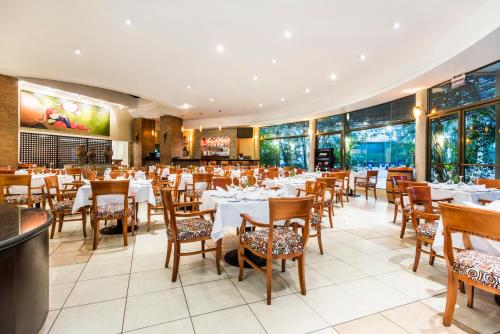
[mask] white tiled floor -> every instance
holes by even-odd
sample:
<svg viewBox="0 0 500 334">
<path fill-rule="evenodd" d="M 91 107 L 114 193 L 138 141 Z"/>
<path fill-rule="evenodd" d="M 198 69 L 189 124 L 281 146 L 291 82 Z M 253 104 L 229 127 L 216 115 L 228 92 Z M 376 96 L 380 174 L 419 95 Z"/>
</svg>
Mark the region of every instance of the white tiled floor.
<svg viewBox="0 0 500 334">
<path fill-rule="evenodd" d="M 246 268 L 243 282 L 237 280 L 238 269 L 222 262 L 223 275 L 217 275 L 214 256 L 210 254 L 204 259 L 199 255 L 182 258 L 177 282 L 171 282 L 171 268 L 164 268 L 166 249 L 166 237 L 162 217 L 155 216 L 156 222 L 149 233 L 143 226 L 135 237 L 129 234 L 129 246 L 124 248 L 121 236 L 101 238 L 98 250 L 91 251 L 91 235 L 84 241 L 80 222 L 68 222 L 50 243 L 50 312 L 42 333 L 239 333 L 315 333 L 319 334 L 352 333 L 492 333 L 500 330 L 500 308 L 493 302 L 493 296 L 476 290 L 475 309 L 465 307 L 465 295 L 459 294 L 453 327 L 445 328 L 441 324 L 446 296 L 446 267 L 440 259 L 431 267 L 423 254 L 417 273 L 411 271 L 414 255 L 414 235 L 408 229 L 404 239 L 399 238 L 399 224 L 392 224 L 392 207 L 384 200 L 354 198 L 342 208 L 335 208 L 334 229 L 329 228 L 326 218 L 323 233 L 324 256 L 319 254 L 317 241 L 312 239 L 306 252 L 306 272 L 307 296 L 302 296 L 299 292 L 296 262 L 287 261 L 287 271 L 282 273 L 278 262 L 273 279 L 273 298 L 271 307 L 266 304 L 265 276 Z M 235 231 L 228 231 L 223 241 L 223 253 L 236 247 Z"/>
</svg>

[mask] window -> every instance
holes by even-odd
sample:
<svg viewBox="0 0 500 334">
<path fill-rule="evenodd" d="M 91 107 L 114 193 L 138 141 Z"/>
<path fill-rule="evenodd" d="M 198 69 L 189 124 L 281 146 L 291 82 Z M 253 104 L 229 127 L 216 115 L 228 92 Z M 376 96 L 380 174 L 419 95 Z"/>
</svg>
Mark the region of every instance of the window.
<svg viewBox="0 0 500 334">
<path fill-rule="evenodd" d="M 348 113 L 346 117 L 347 121 L 347 125 L 346 128 L 351 129 L 357 129 L 380 125 L 384 125 L 388 122 L 393 122 L 413 120 L 412 110 L 415 105 L 415 95 L 410 95 L 393 101 Z"/>
<path fill-rule="evenodd" d="M 341 134 L 333 134 L 329 135 L 317 135 L 317 148 L 320 149 L 333 148 L 333 152 L 334 160 L 333 168 L 341 168 Z"/>
<path fill-rule="evenodd" d="M 430 109 L 443 110 L 469 105 L 473 103 L 495 98 L 498 94 L 496 87 L 496 79 L 500 74 L 500 61 L 487 66 L 475 71 L 466 74 L 464 85 L 452 89 L 451 81 L 448 81 L 429 89 L 429 93 Z"/>
<path fill-rule="evenodd" d="M 277 138 L 297 136 L 305 136 L 308 134 L 309 122 L 305 121 L 301 122 L 282 124 L 260 128 L 260 136 L 262 139 L 273 138 Z"/>
<path fill-rule="evenodd" d="M 346 164 L 353 169 L 372 169 L 379 170 L 379 179 L 385 179 L 387 175 L 386 170 L 391 167 L 398 167 L 403 166 L 410 167 L 414 167 L 415 145 L 415 122 L 404 124 L 350 132 L 346 138 Z M 383 186 L 384 182 L 379 182 L 378 185 Z"/>
<path fill-rule="evenodd" d="M 277 166 L 281 167 L 286 166 L 292 166 L 304 169 L 308 169 L 308 159 L 310 147 L 309 141 L 309 137 L 306 136 L 302 137 L 260 140 L 260 163 L 267 166 Z"/>
<path fill-rule="evenodd" d="M 459 140 L 458 135 L 458 113 L 431 119 L 430 124 L 431 135 L 430 142 L 430 157 L 431 167 L 430 171 L 431 181 L 436 179 L 440 182 L 445 182 L 451 177 L 455 177 L 458 172 L 458 144 Z"/>
<path fill-rule="evenodd" d="M 316 125 L 316 131 L 320 133 L 327 133 L 338 132 L 342 131 L 343 127 L 343 115 L 335 115 L 327 117 L 318 119 Z"/>
</svg>

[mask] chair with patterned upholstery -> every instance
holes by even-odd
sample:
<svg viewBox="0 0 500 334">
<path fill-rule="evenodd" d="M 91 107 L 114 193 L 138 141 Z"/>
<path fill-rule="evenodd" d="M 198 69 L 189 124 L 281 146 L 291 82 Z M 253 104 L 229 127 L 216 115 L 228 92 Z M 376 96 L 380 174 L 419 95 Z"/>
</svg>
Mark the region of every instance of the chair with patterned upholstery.
<svg viewBox="0 0 500 334">
<path fill-rule="evenodd" d="M 392 192 L 394 200 L 394 211 L 393 222 L 395 225 L 399 211 L 400 212 L 404 215 L 403 206 L 401 203 L 401 199 L 399 191 L 399 187 L 398 182 L 401 181 L 405 181 L 409 180 L 409 176 L 405 175 L 397 175 L 391 177 L 392 188 Z"/>
<path fill-rule="evenodd" d="M 311 229 L 316 229 L 316 234 L 310 234 L 309 237 L 316 237 L 318 240 L 318 244 L 321 256 L 324 254 L 323 250 L 321 234 L 323 213 L 325 205 L 325 195 L 327 183 L 321 181 L 317 179 L 317 182 L 311 181 L 306 181 L 305 189 L 298 189 L 297 196 L 298 198 L 303 191 L 306 196 L 313 196 L 314 200 L 313 205 L 313 210 L 310 217 L 310 223 Z M 293 223 L 294 227 L 295 231 L 296 231 L 298 227 L 297 223 Z"/>
<path fill-rule="evenodd" d="M 441 257 L 435 253 L 432 247 L 434 241 L 437 225 L 436 221 L 440 219 L 440 215 L 435 209 L 432 204 L 431 193 L 431 188 L 428 186 L 412 186 L 407 188 L 409 202 L 410 206 L 409 211 L 413 227 L 416 233 L 416 250 L 413 271 L 416 272 L 418 267 L 421 253 L 429 254 L 429 264 L 433 265 L 436 256 Z M 429 250 L 422 249 L 422 244 L 429 246 Z M 424 224 L 420 224 L 420 219 L 424 220 Z"/>
<path fill-rule="evenodd" d="M 376 200 L 377 198 L 376 187 L 378 176 L 378 171 L 376 170 L 370 170 L 368 171 L 367 172 L 366 177 L 360 177 L 358 176 L 354 178 L 354 195 L 356 195 L 356 191 L 358 187 L 364 189 L 366 199 L 368 199 L 368 193 L 370 189 L 373 190 L 374 196 Z"/>
<path fill-rule="evenodd" d="M 500 212 L 474 208 L 441 202 L 439 204 L 443 221 L 444 243 L 444 256 L 446 261 L 448 274 L 447 300 L 443 319 L 443 323 L 446 327 L 451 325 L 457 297 L 457 289 L 460 280 L 467 285 L 467 306 L 473 308 L 474 287 L 496 295 L 500 295 L 500 257 L 474 250 L 470 239 L 470 235 L 500 242 Z M 465 249 L 454 254 L 453 249 L 453 241 L 451 233 L 462 232 Z"/>
<path fill-rule="evenodd" d="M 32 175 L 22 175 L 0 174 L 0 203 L 5 204 L 11 204 L 21 206 L 33 207 L 33 205 L 39 205 L 43 208 L 45 208 L 45 202 L 44 187 L 32 187 L 31 183 Z M 17 187 L 16 194 L 10 194 L 11 187 Z M 32 189 L 39 189 L 42 194 L 33 194 Z"/>
<path fill-rule="evenodd" d="M 271 305 L 272 277 L 272 270 L 273 260 L 282 259 L 282 271 L 284 271 L 286 259 L 297 259 L 300 288 L 302 296 L 306 294 L 304 252 L 304 248 L 308 240 L 309 234 L 311 210 L 313 206 L 314 196 L 306 196 L 308 197 L 286 198 L 269 198 L 269 223 L 256 222 L 252 217 L 245 213 L 241 213 L 242 221 L 240 228 L 238 249 L 239 271 L 238 281 L 243 280 L 243 272 L 244 262 L 247 262 L 252 268 L 266 274 L 267 288 L 267 304 Z M 304 221 L 302 236 L 285 226 L 279 226 L 275 224 L 285 220 L 285 224 L 296 218 Z M 250 258 L 245 255 L 245 249 L 257 256 L 266 260 L 266 265 L 265 269 L 261 268 L 254 263 Z M 255 229 L 247 230 L 247 223 L 262 229 Z"/>
<path fill-rule="evenodd" d="M 62 231 L 63 222 L 74 221 L 82 221 L 82 228 L 84 237 L 87 237 L 86 229 L 87 215 L 87 208 L 85 207 L 81 208 L 77 214 L 81 216 L 77 218 L 66 218 L 69 216 L 73 215 L 72 210 L 74 202 L 74 192 L 69 189 L 66 190 L 60 189 L 57 174 L 52 176 L 48 176 L 44 178 L 47 197 L 50 209 L 54 216 L 50 234 L 50 240 L 54 237 L 57 219 L 59 223 L 58 228 L 58 232 Z"/>
<path fill-rule="evenodd" d="M 147 231 L 150 232 L 151 218 L 154 215 L 163 215 L 164 208 L 161 196 L 161 189 L 170 186 L 170 182 L 160 179 L 160 175 L 154 172 L 148 172 L 150 181 L 151 179 L 152 188 L 155 198 L 155 205 L 148 203 L 147 206 Z M 173 186 L 177 188 L 176 189 L 175 193 L 177 197 L 178 191 L 178 182 Z"/>
<path fill-rule="evenodd" d="M 423 186 L 428 186 L 427 182 L 422 182 L 403 180 L 398 180 L 397 182 L 399 199 L 398 204 L 401 209 L 402 215 L 402 219 L 400 235 L 401 240 L 403 238 L 406 230 L 407 222 L 410 218 L 410 205 L 408 197 L 408 190 L 407 192 L 408 187 Z"/>
<path fill-rule="evenodd" d="M 334 210 L 333 201 L 335 196 L 335 192 L 336 180 L 334 177 L 317 177 L 316 181 L 326 183 L 326 187 L 325 194 L 327 191 L 330 195 L 330 197 L 327 201 L 325 197 L 324 207 L 327 211 L 329 219 L 330 227 L 333 228 L 333 220 Z"/>
<path fill-rule="evenodd" d="M 128 246 L 128 226 L 132 224 L 132 234 L 135 235 L 135 227 L 136 223 L 135 214 L 135 201 L 133 197 L 129 197 L 129 180 L 114 180 L 112 181 L 91 181 L 92 201 L 92 224 L 94 232 L 93 247 L 94 251 L 97 248 L 99 232 L 99 222 L 102 220 L 122 220 L 122 228 L 123 232 L 124 246 Z M 111 200 L 109 195 L 117 195 L 123 198 L 123 202 L 117 202 L 115 199 Z"/>
<path fill-rule="evenodd" d="M 62 188 L 66 190 L 70 189 L 74 191 L 78 190 L 78 188 L 85 184 L 84 183 L 82 179 L 82 168 L 76 167 L 73 168 L 71 167 L 65 169 L 66 175 L 72 176 L 73 180 L 72 182 L 64 183 Z"/>
<path fill-rule="evenodd" d="M 167 238 L 167 254 L 165 263 L 165 267 L 168 267 L 173 247 L 173 253 L 174 261 L 172 275 L 172 282 L 176 281 L 179 267 L 180 257 L 185 256 L 200 254 L 205 258 L 205 253 L 215 251 L 216 255 L 216 265 L 217 273 L 221 275 L 220 261 L 222 249 L 222 239 L 216 240 L 214 248 L 205 249 L 205 244 L 207 240 L 211 240 L 211 236 L 215 210 L 194 211 L 188 213 L 176 211 L 177 207 L 188 206 L 197 207 L 201 203 L 197 202 L 174 203 L 173 198 L 172 190 L 164 188 L 161 191 L 164 208 L 164 218 L 166 226 Z M 194 242 L 201 242 L 201 250 L 197 251 L 181 252 L 181 245 Z M 211 220 L 204 219 L 204 215 L 210 215 Z M 187 218 L 181 220 L 177 218 Z"/>
<path fill-rule="evenodd" d="M 202 195 L 203 191 L 210 189 L 212 189 L 212 182 L 213 174 L 209 173 L 193 173 L 192 176 L 193 181 L 192 184 L 186 184 L 184 191 L 184 201 L 185 203 L 188 197 L 192 202 L 196 202 Z"/>
</svg>

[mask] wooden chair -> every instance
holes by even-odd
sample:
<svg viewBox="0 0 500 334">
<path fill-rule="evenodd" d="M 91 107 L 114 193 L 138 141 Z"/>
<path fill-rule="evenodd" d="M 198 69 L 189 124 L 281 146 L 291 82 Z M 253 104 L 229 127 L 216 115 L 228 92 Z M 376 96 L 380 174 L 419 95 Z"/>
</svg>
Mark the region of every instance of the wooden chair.
<svg viewBox="0 0 500 334">
<path fill-rule="evenodd" d="M 193 184 L 186 184 L 184 191 L 184 202 L 186 202 L 186 198 L 188 198 L 192 201 L 197 201 L 201 196 L 204 190 L 212 189 L 212 182 L 213 174 L 207 173 L 192 173 L 193 180 Z"/>
<path fill-rule="evenodd" d="M 477 185 L 485 185 L 487 189 L 488 188 L 493 188 L 500 189 L 500 179 L 487 179 L 481 178 L 483 179 L 477 179 L 476 182 Z"/>
<path fill-rule="evenodd" d="M 364 189 L 366 199 L 368 199 L 368 192 L 370 189 L 373 190 L 375 199 L 377 199 L 376 187 L 378 175 L 378 171 L 376 170 L 368 170 L 367 173 L 366 177 L 355 177 L 354 182 L 354 195 L 356 195 L 356 190 L 359 186 L 360 187 Z"/>
<path fill-rule="evenodd" d="M 122 220 L 123 232 L 124 246 L 128 246 L 128 234 L 129 218 L 132 223 L 132 234 L 135 235 L 135 227 L 136 223 L 135 214 L 135 201 L 133 197 L 129 197 L 129 180 L 112 181 L 90 181 L 92 192 L 92 224 L 94 232 L 93 247 L 94 251 L 97 248 L 99 232 L 99 222 L 102 220 Z M 99 203 L 99 197 L 108 195 L 119 195 L 123 196 L 123 204 L 114 203 L 108 204 L 103 204 Z M 128 203 L 130 198 L 133 203 Z"/>
<path fill-rule="evenodd" d="M 246 178 L 247 178 L 247 182 L 249 186 L 253 186 L 257 184 L 257 178 L 255 176 L 251 175 L 247 175 Z"/>
<path fill-rule="evenodd" d="M 322 226 L 322 221 L 323 213 L 325 205 L 325 193 L 327 185 L 326 183 L 318 180 L 316 182 L 312 181 L 306 181 L 305 189 L 298 189 L 297 194 L 298 198 L 303 191 L 306 196 L 313 196 L 314 200 L 313 203 L 313 207 L 314 211 L 311 212 L 310 221 L 310 227 L 316 229 L 316 234 L 310 234 L 309 237 L 316 237 L 318 240 L 318 244 L 321 256 L 324 254 L 322 244 L 321 232 Z M 296 231 L 297 229 L 297 224 L 293 224 Z"/>
<path fill-rule="evenodd" d="M 45 202 L 44 187 L 32 187 L 31 183 L 32 177 L 31 175 L 20 175 L 4 174 L 0 174 L 0 203 L 5 204 L 11 204 L 19 206 L 24 206 L 33 207 L 33 205 L 39 205 L 43 208 L 45 208 Z M 26 187 L 26 193 L 22 194 L 10 194 L 9 189 L 12 186 L 19 186 Z M 32 191 L 34 189 L 41 189 L 41 194 L 33 194 Z"/>
<path fill-rule="evenodd" d="M 82 168 L 77 167 L 75 168 L 66 168 L 66 175 L 72 176 L 73 180 L 73 181 L 68 183 L 64 183 L 63 185 L 65 190 L 70 189 L 74 191 L 78 190 L 78 188 L 82 186 L 84 183 L 82 180 Z"/>
<path fill-rule="evenodd" d="M 393 222 L 395 225 L 397 218 L 398 212 L 402 212 L 402 216 L 404 214 L 402 202 L 401 204 L 401 197 L 399 191 L 399 187 L 398 182 L 401 181 L 406 181 L 408 180 L 408 176 L 404 175 L 396 175 L 398 176 L 393 176 L 391 177 L 392 187 L 392 191 L 394 199 L 394 215 Z M 404 233 L 404 230 L 401 231 Z"/>
<path fill-rule="evenodd" d="M 278 168 L 274 167 L 268 169 L 267 175 L 265 175 L 265 177 L 270 179 L 274 179 L 279 177 L 279 172 Z"/>
<path fill-rule="evenodd" d="M 297 258 L 298 262 L 298 270 L 300 287 L 302 296 L 306 294 L 304 252 L 304 248 L 308 240 L 309 234 L 311 209 L 313 205 L 314 196 L 307 197 L 291 198 L 269 198 L 269 214 L 270 218 L 269 223 L 262 223 L 256 221 L 246 213 L 241 213 L 242 221 L 240 228 L 238 249 L 239 269 L 238 281 L 243 280 L 243 272 L 244 262 L 246 262 L 254 269 L 266 274 L 267 288 L 267 304 L 271 305 L 272 277 L 272 270 L 273 260 L 282 259 L 282 271 L 284 271 L 285 263 L 286 259 L 292 259 Z M 302 237 L 296 232 L 288 228 L 275 226 L 276 222 L 284 220 L 288 222 L 296 218 L 302 219 L 304 222 Z M 243 253 L 246 249 L 255 255 L 266 260 L 266 268 L 264 269 L 258 266 Z M 263 229 L 246 231 L 247 223 Z"/>
<path fill-rule="evenodd" d="M 212 180 L 212 184 L 214 188 L 219 187 L 225 190 L 227 190 L 227 187 L 232 184 L 232 180 L 231 177 L 213 177 Z"/>
<path fill-rule="evenodd" d="M 335 178 L 335 187 L 333 188 L 335 196 L 335 199 L 337 203 L 338 203 L 340 199 L 341 207 L 343 207 L 343 197 L 345 196 L 348 201 L 348 199 L 347 194 L 345 190 L 345 180 L 346 174 L 347 173 L 343 172 L 338 171 L 340 172 L 336 172 L 330 173 L 331 177 Z"/>
<path fill-rule="evenodd" d="M 411 219 L 410 214 L 410 205 L 408 197 L 408 187 L 425 187 L 429 185 L 425 182 L 421 182 L 401 180 L 396 184 L 398 184 L 399 194 L 399 204 L 401 208 L 402 212 L 402 220 L 400 234 L 400 238 L 403 238 L 405 233 L 408 219 Z"/>
<path fill-rule="evenodd" d="M 325 199 L 324 205 L 324 209 L 326 209 L 328 214 L 329 219 L 330 227 L 333 228 L 333 218 L 334 212 L 333 201 L 335 196 L 335 192 L 336 180 L 334 177 L 319 177 L 315 180 L 326 184 L 326 188 L 325 192 L 327 192 L 330 194 L 330 198 L 327 200 Z"/>
<path fill-rule="evenodd" d="M 81 217 L 68 219 L 67 216 L 73 215 L 72 211 L 74 200 L 73 192 L 65 191 L 59 187 L 58 176 L 54 175 L 55 176 L 49 176 L 44 178 L 46 190 L 47 190 L 47 197 L 50 209 L 54 216 L 50 234 L 50 239 L 52 239 L 54 235 L 56 226 L 58 220 L 59 224 L 58 228 L 58 232 L 62 232 L 62 227 L 64 222 L 81 220 L 84 238 L 87 237 L 86 229 L 87 217 L 87 208 L 82 208 L 77 212 Z"/>
<path fill-rule="evenodd" d="M 488 239 L 500 242 L 500 212 L 467 207 L 448 203 L 440 202 L 439 207 L 442 215 L 444 239 L 444 256 L 446 261 L 448 273 L 448 281 L 446 307 L 443 318 L 443 324 L 447 327 L 451 325 L 457 297 L 457 289 L 460 281 L 467 283 L 467 306 L 473 308 L 474 287 L 500 296 L 500 257 L 473 250 L 470 235 Z M 454 255 L 452 237 L 453 232 L 461 232 L 463 236 L 464 250 Z"/>
<path fill-rule="evenodd" d="M 199 202 L 173 203 L 172 190 L 165 188 L 161 190 L 164 209 L 164 218 L 166 226 L 167 238 L 167 253 L 165 267 L 168 267 L 173 247 L 174 263 L 172 274 L 172 282 L 175 282 L 177 278 L 180 256 L 186 256 L 200 254 L 205 258 L 205 253 L 215 251 L 216 253 L 216 261 L 217 273 L 221 275 L 220 261 L 222 249 L 222 239 L 216 240 L 214 248 L 205 249 L 205 242 L 211 239 L 211 234 L 213 225 L 215 210 L 193 211 L 186 213 L 177 212 L 176 208 L 184 206 L 190 206 L 195 207 L 199 205 Z M 201 250 L 181 253 L 181 244 L 201 242 Z M 210 215 L 211 221 L 205 219 L 203 215 Z M 189 218 L 180 220 L 176 218 Z"/>
</svg>

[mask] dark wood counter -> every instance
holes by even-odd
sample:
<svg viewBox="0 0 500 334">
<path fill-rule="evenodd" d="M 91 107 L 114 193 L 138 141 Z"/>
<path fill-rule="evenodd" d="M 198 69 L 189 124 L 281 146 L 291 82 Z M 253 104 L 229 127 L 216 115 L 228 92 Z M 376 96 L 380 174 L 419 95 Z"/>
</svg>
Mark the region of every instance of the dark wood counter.
<svg viewBox="0 0 500 334">
<path fill-rule="evenodd" d="M 38 209 L 19 208 L 11 205 L 0 205 L 0 333 L 37 333 L 44 323 L 48 313 L 49 282 L 48 267 L 49 269 L 48 229 L 53 219 L 52 215 L 46 210 Z"/>
</svg>

